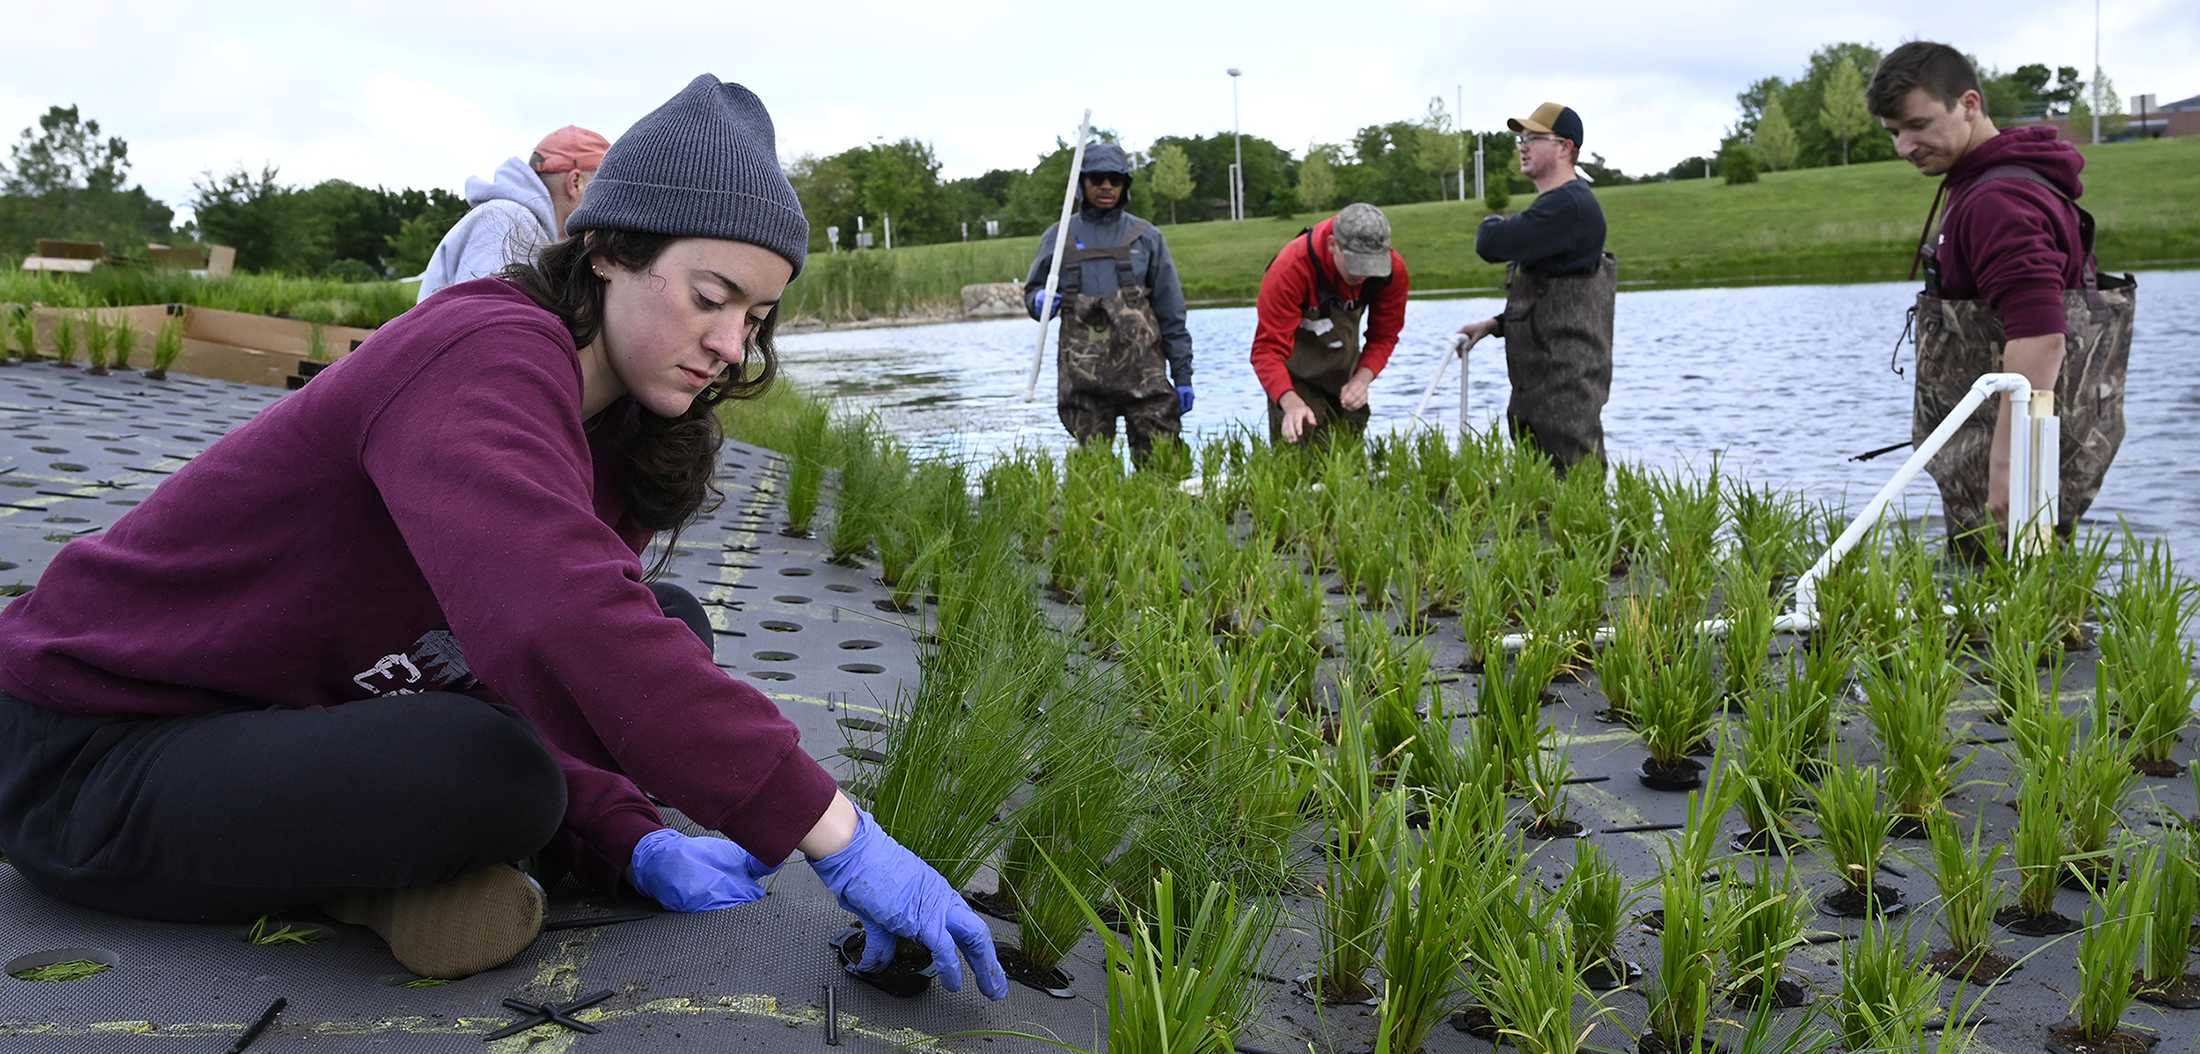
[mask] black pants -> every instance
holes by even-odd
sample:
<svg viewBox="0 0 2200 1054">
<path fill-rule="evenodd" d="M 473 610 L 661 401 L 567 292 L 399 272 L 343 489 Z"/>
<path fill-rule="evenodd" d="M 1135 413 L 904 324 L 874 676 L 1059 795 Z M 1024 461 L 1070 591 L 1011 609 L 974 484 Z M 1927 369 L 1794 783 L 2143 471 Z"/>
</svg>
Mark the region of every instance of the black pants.
<svg viewBox="0 0 2200 1054">
<path fill-rule="evenodd" d="M 488 863 L 521 859 L 544 847 L 564 819 L 565 776 L 531 724 L 515 710 L 451 693 L 418 693 L 305 709 L 251 706 L 190 716 L 64 714 L 0 694 L 0 849 L 31 884 L 63 901 L 130 916 L 173 921 L 243 921 L 351 892 L 431 886 Z M 710 635 L 700 603 L 676 586 L 652 585 L 665 612 Z"/>
</svg>

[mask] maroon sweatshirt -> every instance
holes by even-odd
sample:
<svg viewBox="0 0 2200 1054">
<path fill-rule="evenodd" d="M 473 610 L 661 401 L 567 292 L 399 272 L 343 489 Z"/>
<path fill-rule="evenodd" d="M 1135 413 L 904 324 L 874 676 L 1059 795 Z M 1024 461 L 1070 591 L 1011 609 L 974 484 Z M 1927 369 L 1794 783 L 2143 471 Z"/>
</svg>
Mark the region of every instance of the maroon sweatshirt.
<svg viewBox="0 0 2200 1054">
<path fill-rule="evenodd" d="M 616 448 L 636 418 L 630 402 L 614 404 L 593 438 L 583 430 L 581 373 L 570 336 L 557 318 L 499 279 L 481 279 L 448 289 L 382 328 L 368 343 L 212 445 L 105 532 L 64 546 L 33 591 L 0 610 L 0 690 L 49 709 L 79 713 L 197 714 L 244 704 L 320 707 L 391 694 L 446 689 L 512 705 L 531 719 L 564 767 L 570 791 L 565 822 L 552 844 L 588 882 L 615 889 L 639 838 L 664 825 L 641 786 L 769 862 L 784 859 L 829 804 L 836 784 L 799 746 L 797 729 L 757 689 L 728 677 L 684 622 L 664 616 L 644 582 L 638 551 L 650 534 L 625 522 Z"/>
<path fill-rule="evenodd" d="M 1936 243 L 1942 295 L 1950 299 L 1981 299 L 1999 315 L 2008 339 L 2066 333 L 2062 291 L 2083 288 L 2085 259 L 2076 207 L 2047 188 L 2024 178 L 2003 178 L 1976 183 L 1976 176 L 1992 168 L 2013 165 L 2029 168 L 2050 180 L 2074 201 L 2081 196 L 2084 158 L 2049 125 L 2005 130 L 1961 158 L 1946 175 L 1946 189 L 1950 204 Z"/>
</svg>

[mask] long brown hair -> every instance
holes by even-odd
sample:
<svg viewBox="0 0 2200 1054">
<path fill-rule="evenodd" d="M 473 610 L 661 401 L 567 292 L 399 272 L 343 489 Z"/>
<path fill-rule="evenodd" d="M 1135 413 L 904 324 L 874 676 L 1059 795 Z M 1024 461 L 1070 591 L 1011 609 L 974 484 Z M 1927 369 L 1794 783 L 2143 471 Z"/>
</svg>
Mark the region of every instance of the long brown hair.
<svg viewBox="0 0 2200 1054">
<path fill-rule="evenodd" d="M 756 398 L 770 386 L 776 376 L 777 358 L 773 340 L 780 309 L 775 305 L 747 341 L 743 362 L 697 396 L 687 413 L 669 418 L 638 407 L 639 429 L 624 451 L 627 515 L 637 526 L 668 534 L 662 554 L 647 574 L 651 579 L 664 572 L 683 529 L 723 498 L 712 483 L 724 434 L 715 407 L 724 400 Z M 594 274 L 591 261 L 599 254 L 629 272 L 645 272 L 679 236 L 619 230 L 593 230 L 575 233 L 542 249 L 533 259 L 516 262 L 501 275 L 563 321 L 578 350 L 596 341 L 602 326 L 605 283 Z"/>
</svg>

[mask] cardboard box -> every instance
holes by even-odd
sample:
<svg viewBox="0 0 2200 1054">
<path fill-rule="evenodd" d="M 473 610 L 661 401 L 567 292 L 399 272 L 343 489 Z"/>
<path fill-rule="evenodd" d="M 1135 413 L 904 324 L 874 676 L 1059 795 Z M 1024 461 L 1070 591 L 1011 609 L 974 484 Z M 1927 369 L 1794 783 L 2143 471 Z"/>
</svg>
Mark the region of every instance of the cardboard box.
<svg viewBox="0 0 2200 1054">
<path fill-rule="evenodd" d="M 101 260 L 106 256 L 103 242 L 83 242 L 41 238 L 36 240 L 36 255 L 49 258 L 68 259 Z"/>
<path fill-rule="evenodd" d="M 157 270 L 183 270 L 202 274 L 210 279 L 226 277 L 234 270 L 235 248 L 216 245 L 200 248 L 188 247 L 178 248 L 161 245 L 147 245 L 152 267 Z"/>
<path fill-rule="evenodd" d="M 95 311 L 108 324 L 127 324 L 141 334 L 131 358 L 133 367 L 149 368 L 153 340 L 172 318 L 180 315 L 185 321 L 183 349 L 170 372 L 279 388 L 295 387 L 291 380 L 305 375 L 301 365 L 312 365 L 307 355 L 314 327 L 303 321 L 177 304 L 94 309 L 36 308 L 33 312 L 38 348 L 51 356 L 55 326 L 64 315 L 81 322 Z M 358 347 L 374 331 L 350 327 L 321 326 L 321 335 L 327 361 L 335 361 Z M 81 340 L 78 361 L 83 361 Z"/>
</svg>

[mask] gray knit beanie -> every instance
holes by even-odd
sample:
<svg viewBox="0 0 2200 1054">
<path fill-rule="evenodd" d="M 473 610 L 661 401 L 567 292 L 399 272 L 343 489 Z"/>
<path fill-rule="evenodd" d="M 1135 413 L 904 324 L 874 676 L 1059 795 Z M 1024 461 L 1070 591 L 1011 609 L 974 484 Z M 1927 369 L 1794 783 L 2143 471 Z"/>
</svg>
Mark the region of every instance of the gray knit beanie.
<svg viewBox="0 0 2200 1054">
<path fill-rule="evenodd" d="M 605 154 L 596 176 L 586 187 L 581 205 L 569 217 L 566 230 L 613 229 L 682 236 L 719 238 L 758 245 L 787 258 L 798 276 L 805 262 L 809 225 L 798 199 L 777 158 L 773 123 L 761 100 L 745 88 L 704 73 L 621 135 Z"/>
</svg>

